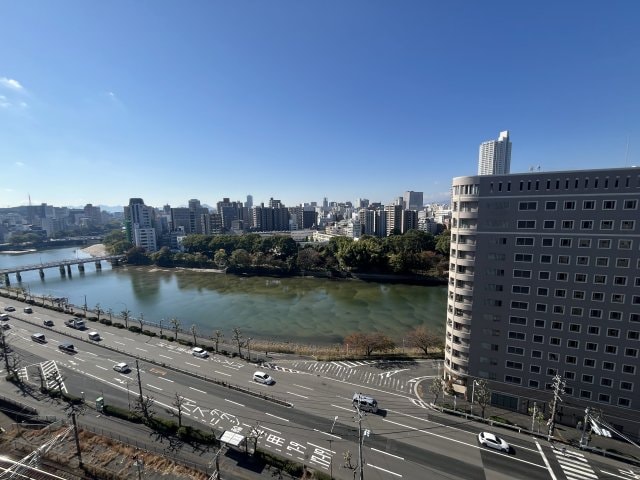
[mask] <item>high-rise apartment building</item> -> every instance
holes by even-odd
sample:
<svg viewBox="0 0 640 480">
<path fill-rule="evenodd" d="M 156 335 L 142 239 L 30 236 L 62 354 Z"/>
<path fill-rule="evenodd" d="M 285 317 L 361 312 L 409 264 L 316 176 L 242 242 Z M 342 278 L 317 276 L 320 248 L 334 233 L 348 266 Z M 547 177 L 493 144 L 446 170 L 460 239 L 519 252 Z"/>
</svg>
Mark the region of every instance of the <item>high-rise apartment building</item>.
<svg viewBox="0 0 640 480">
<path fill-rule="evenodd" d="M 124 207 L 125 226 L 128 238 L 135 246 L 144 248 L 149 252 L 153 252 L 157 250 L 157 244 L 156 231 L 154 225 L 154 212 L 153 208 L 145 205 L 143 199 L 139 198 L 131 198 L 128 206 Z"/>
<path fill-rule="evenodd" d="M 413 210 L 417 211 L 423 208 L 423 192 L 406 191 L 404 194 L 403 199 L 404 208 L 409 210 Z"/>
<path fill-rule="evenodd" d="M 640 168 L 526 173 L 521 174 L 461 177 L 453 178 L 451 240 L 445 354 L 445 376 L 458 391 L 466 391 L 470 398 L 474 378 L 489 380 L 493 403 L 526 413 L 535 400 L 548 415 L 552 378 L 559 374 L 567 383 L 560 412 L 563 423 L 575 425 L 584 413 L 585 405 L 601 409 L 618 429 L 640 437 L 640 384 L 638 380 L 640 336 Z"/>
<path fill-rule="evenodd" d="M 478 171 L 478 175 L 501 175 L 510 173 L 511 153 L 511 144 L 508 131 L 501 131 L 498 140 L 494 140 L 483 142 L 480 146 L 479 150 Z"/>
</svg>

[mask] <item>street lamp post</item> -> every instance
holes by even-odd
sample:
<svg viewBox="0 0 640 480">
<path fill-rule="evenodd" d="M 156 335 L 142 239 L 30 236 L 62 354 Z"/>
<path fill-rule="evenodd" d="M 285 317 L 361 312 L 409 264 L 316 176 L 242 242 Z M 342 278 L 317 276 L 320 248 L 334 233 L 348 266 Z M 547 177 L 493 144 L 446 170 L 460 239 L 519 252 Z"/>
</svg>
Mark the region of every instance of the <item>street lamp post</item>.
<svg viewBox="0 0 640 480">
<path fill-rule="evenodd" d="M 329 440 L 330 460 L 330 476 L 331 480 L 333 480 L 332 465 L 333 456 L 332 445 L 332 440 L 330 436 Z M 336 423 L 338 416 L 335 416 L 334 419 L 332 426 L 330 430 L 330 435 L 334 435 L 332 433 Z"/>
<path fill-rule="evenodd" d="M 251 362 L 250 345 L 251 340 L 252 342 L 252 338 L 248 338 L 246 342 L 247 344 L 248 354 L 248 358 L 249 362 Z"/>
<path fill-rule="evenodd" d="M 473 407 L 474 403 L 475 387 L 477 383 L 479 386 L 479 382 L 477 380 L 473 380 L 472 387 L 472 393 L 471 404 L 470 411 L 472 416 L 473 414 Z"/>
</svg>

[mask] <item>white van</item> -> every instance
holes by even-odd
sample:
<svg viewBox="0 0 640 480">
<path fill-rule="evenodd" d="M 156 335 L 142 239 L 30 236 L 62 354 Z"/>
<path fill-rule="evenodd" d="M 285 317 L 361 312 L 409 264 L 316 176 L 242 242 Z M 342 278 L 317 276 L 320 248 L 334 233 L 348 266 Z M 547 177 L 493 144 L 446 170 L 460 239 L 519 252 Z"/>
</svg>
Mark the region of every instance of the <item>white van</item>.
<svg viewBox="0 0 640 480">
<path fill-rule="evenodd" d="M 100 334 L 98 332 L 94 331 L 88 333 L 88 337 L 90 340 L 97 341 L 101 340 Z"/>
<path fill-rule="evenodd" d="M 362 411 L 367 411 L 372 413 L 376 413 L 378 409 L 377 402 L 373 397 L 359 393 L 354 393 L 352 401 L 354 407 Z"/>
</svg>

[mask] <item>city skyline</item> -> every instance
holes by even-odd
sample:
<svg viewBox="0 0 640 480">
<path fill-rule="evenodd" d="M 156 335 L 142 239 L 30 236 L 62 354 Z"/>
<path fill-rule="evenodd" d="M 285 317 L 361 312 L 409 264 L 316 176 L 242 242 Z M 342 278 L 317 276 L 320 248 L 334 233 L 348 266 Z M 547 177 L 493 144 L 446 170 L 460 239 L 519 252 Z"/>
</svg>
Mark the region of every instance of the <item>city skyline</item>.
<svg viewBox="0 0 640 480">
<path fill-rule="evenodd" d="M 287 205 L 329 200 L 354 202 L 359 197 L 388 204 L 407 190 L 424 192 L 424 203 L 448 202 L 452 178 L 476 173 L 479 144 L 508 129 L 514 146 L 510 172 L 622 167 L 638 164 L 640 101 L 635 93 L 640 76 L 640 42 L 634 29 L 640 6 L 630 2 L 606 5 L 591 1 L 575 5 L 546 2 L 519 5 L 496 1 L 464 5 L 408 1 L 399 6 L 377 2 L 302 4 L 296 2 L 211 4 L 197 1 L 189 5 L 115 2 L 98 6 L 71 0 L 55 4 L 12 3 L 5 6 L 0 24 L 5 38 L 0 44 L 0 117 L 1 207 L 46 203 L 57 205 L 124 205 L 130 197 L 142 197 L 148 205 L 185 205 L 193 197 L 211 205 L 222 197 L 243 201 L 250 193 L 258 204 L 274 196 Z"/>
</svg>

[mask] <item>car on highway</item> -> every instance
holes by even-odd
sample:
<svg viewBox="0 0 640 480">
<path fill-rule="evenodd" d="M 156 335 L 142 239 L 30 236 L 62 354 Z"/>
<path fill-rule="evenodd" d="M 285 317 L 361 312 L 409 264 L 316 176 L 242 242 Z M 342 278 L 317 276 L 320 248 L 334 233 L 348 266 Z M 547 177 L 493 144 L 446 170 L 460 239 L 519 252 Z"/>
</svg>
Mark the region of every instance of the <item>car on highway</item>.
<svg viewBox="0 0 640 480">
<path fill-rule="evenodd" d="M 75 353 L 77 352 L 74 345 L 70 343 L 62 343 L 57 347 L 62 351 L 63 351 L 67 353 Z"/>
<path fill-rule="evenodd" d="M 3 309 L 8 312 L 13 312 L 15 311 L 15 307 L 11 306 L 7 306 Z"/>
<path fill-rule="evenodd" d="M 488 432 L 482 432 L 478 434 L 478 440 L 481 445 L 508 453 L 510 452 L 511 448 L 509 444 L 506 441 L 492 433 Z"/>
<path fill-rule="evenodd" d="M 200 347 L 193 347 L 192 351 L 191 352 L 194 356 L 202 358 L 206 358 L 209 356 L 207 351 Z"/>
<path fill-rule="evenodd" d="M 54 325 L 54 324 L 53 320 L 49 319 L 47 319 L 43 321 L 43 325 L 49 327 L 53 327 Z"/>
<path fill-rule="evenodd" d="M 31 335 L 31 339 L 36 342 L 39 343 L 45 343 L 47 342 L 44 334 L 42 333 L 35 333 Z"/>
<path fill-rule="evenodd" d="M 0 314 L 0 320 L 3 321 L 8 321 L 9 319 L 9 315 L 5 313 L 1 313 L 3 314 Z"/>
<path fill-rule="evenodd" d="M 93 341 L 100 341 L 101 339 L 101 337 L 99 333 L 95 331 L 93 331 L 88 333 L 88 338 Z"/>
<path fill-rule="evenodd" d="M 116 372 L 123 373 L 129 373 L 131 370 L 127 363 L 121 362 L 116 364 L 115 364 L 113 368 Z"/>
<path fill-rule="evenodd" d="M 1 327 L 3 330 L 7 330 L 11 328 L 10 324 L 6 323 L 2 323 Z"/>
<path fill-rule="evenodd" d="M 270 376 L 266 373 L 261 371 L 256 371 L 253 375 L 253 381 L 267 385 L 271 385 L 275 383 L 275 380 Z"/>
<path fill-rule="evenodd" d="M 33 311 L 32 307 L 24 307 L 23 310 L 23 312 L 29 314 L 33 313 Z"/>
</svg>

